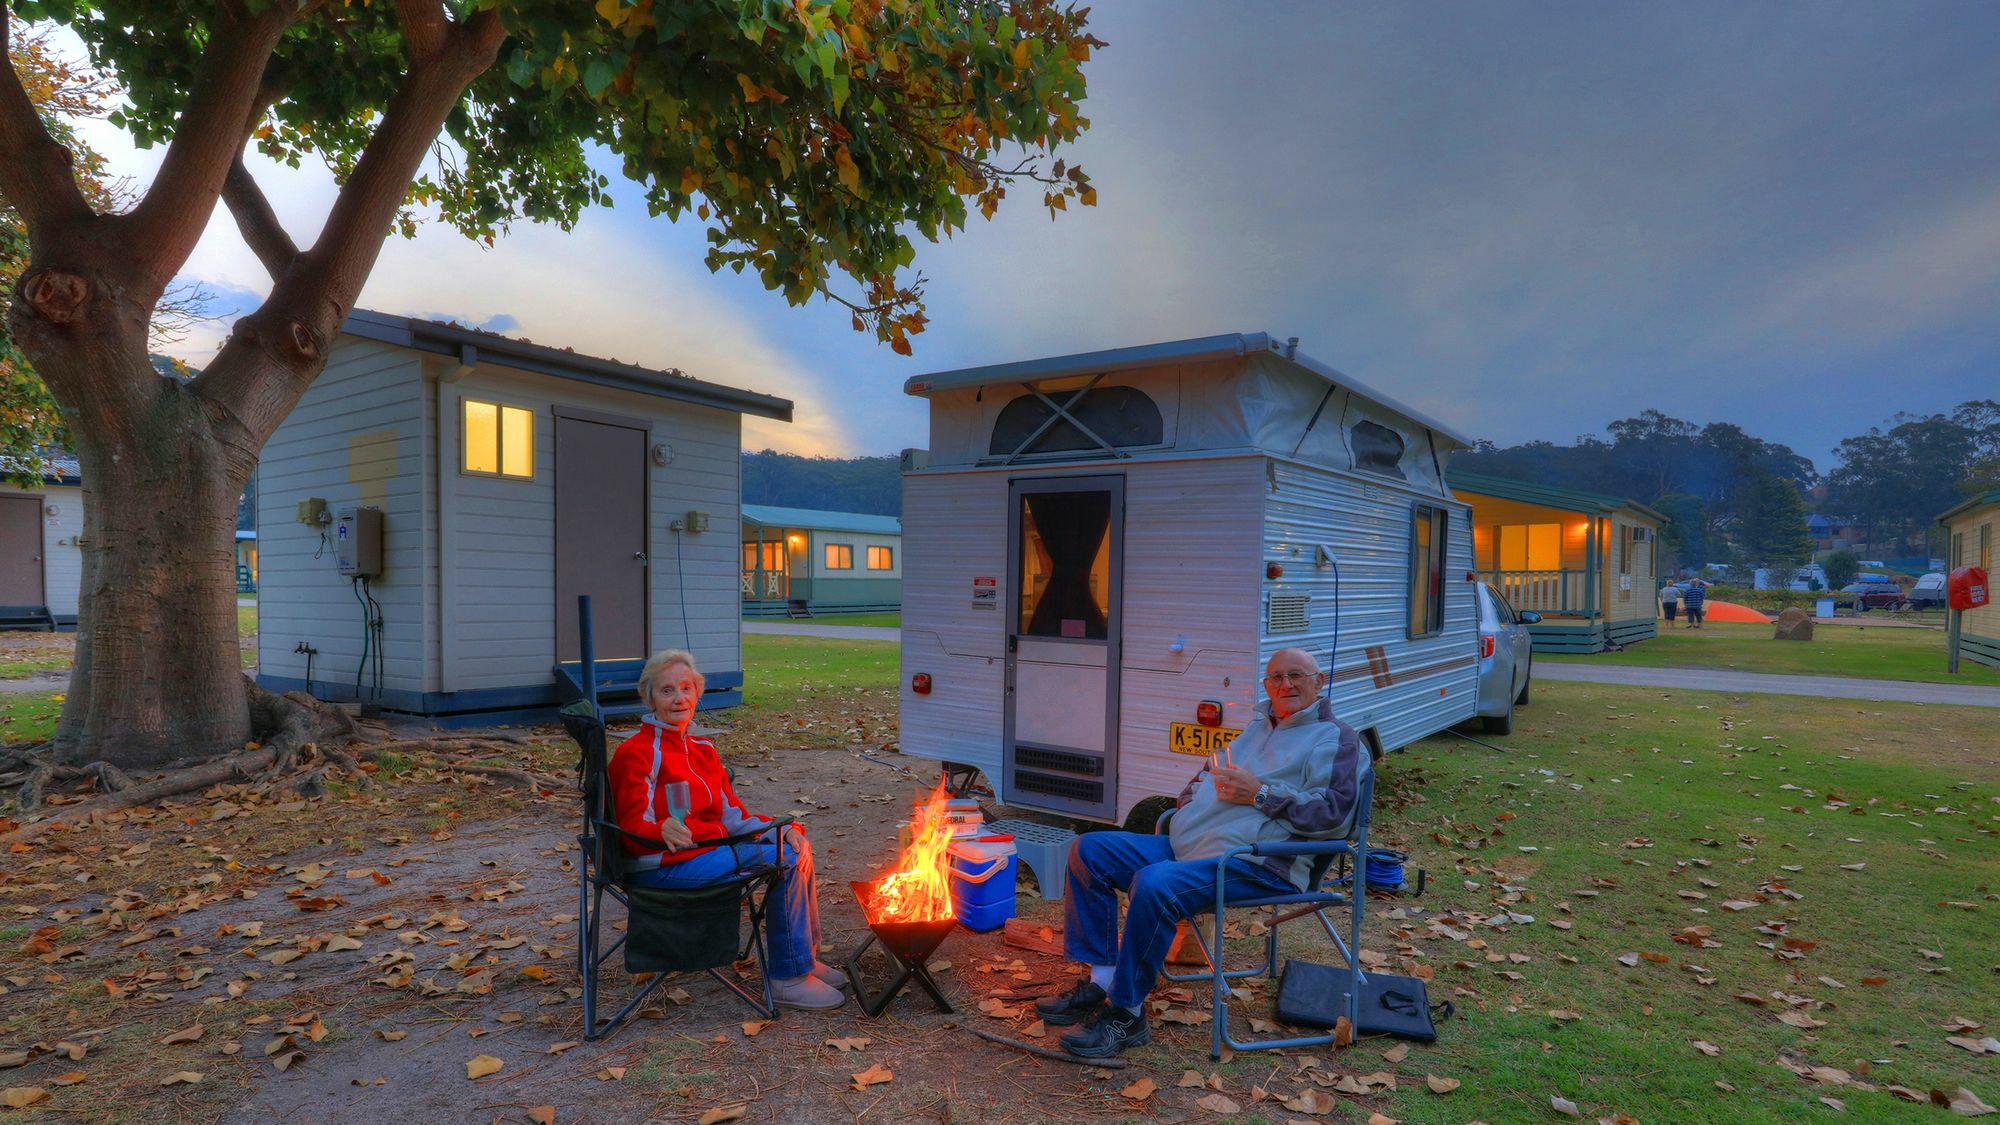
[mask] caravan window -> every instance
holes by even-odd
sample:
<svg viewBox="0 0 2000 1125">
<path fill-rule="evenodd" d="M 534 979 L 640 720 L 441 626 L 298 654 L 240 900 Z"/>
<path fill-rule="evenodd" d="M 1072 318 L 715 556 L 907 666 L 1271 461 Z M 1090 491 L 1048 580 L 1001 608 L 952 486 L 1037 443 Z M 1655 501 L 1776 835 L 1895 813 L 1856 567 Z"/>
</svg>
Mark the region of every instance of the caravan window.
<svg viewBox="0 0 2000 1125">
<path fill-rule="evenodd" d="M 995 457 L 1074 451 L 1102 450 L 1102 445 L 1072 422 L 1072 418 L 1113 448 L 1160 445 L 1164 440 L 1163 418 L 1156 404 L 1143 392 L 1133 387 L 1113 386 L 1089 389 L 1075 405 L 1066 405 L 1073 392 L 1059 391 L 1048 394 L 1050 399 L 1067 407 L 1067 416 L 1059 416 L 1040 398 L 1032 394 L 1018 396 L 1002 408 L 995 423 L 988 452 Z M 1053 415 L 1056 421 L 1042 429 Z"/>
<path fill-rule="evenodd" d="M 1111 493 L 1103 491 L 1065 491 L 1026 494 L 1020 497 L 1019 628 L 1020 635 L 1099 640 L 1107 638 L 1110 600 Z"/>
<path fill-rule="evenodd" d="M 1363 420 L 1351 428 L 1350 435 L 1355 468 L 1404 478 L 1400 463 L 1405 447 L 1404 439 L 1395 430 L 1371 421 Z"/>
<path fill-rule="evenodd" d="M 1444 510 L 1426 505 L 1417 505 L 1412 508 L 1412 527 L 1410 543 L 1408 637 L 1414 639 L 1442 633 L 1447 514 Z"/>
</svg>

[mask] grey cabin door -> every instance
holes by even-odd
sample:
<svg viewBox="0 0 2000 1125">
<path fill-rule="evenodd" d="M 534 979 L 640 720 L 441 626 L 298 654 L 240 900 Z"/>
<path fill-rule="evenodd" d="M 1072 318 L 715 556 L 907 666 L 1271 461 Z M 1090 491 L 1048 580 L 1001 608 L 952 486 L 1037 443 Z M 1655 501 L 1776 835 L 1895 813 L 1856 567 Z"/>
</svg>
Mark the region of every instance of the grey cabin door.
<svg viewBox="0 0 2000 1125">
<path fill-rule="evenodd" d="M 38 497 L 9 496 L 0 498 L 0 607 L 34 609 L 44 606 L 41 501 Z"/>
<path fill-rule="evenodd" d="M 599 660 L 642 658 L 648 655 L 647 430 L 639 423 L 624 423 L 606 416 L 559 412 L 555 420 L 555 567 L 557 660 L 580 660 L 576 598 L 581 594 L 592 595 L 594 656 Z"/>
<path fill-rule="evenodd" d="M 1109 818 L 1116 809 L 1124 477 L 1118 475 L 1014 480 L 1010 485 L 1010 548 L 1002 769 L 1008 803 L 1097 818 Z"/>
</svg>

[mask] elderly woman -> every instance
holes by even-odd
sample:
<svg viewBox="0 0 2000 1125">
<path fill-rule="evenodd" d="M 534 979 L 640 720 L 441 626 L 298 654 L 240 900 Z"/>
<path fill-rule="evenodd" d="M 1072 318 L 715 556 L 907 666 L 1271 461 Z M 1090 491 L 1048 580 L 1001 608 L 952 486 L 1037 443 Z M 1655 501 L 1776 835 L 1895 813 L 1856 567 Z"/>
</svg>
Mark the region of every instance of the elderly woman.
<svg viewBox="0 0 2000 1125">
<path fill-rule="evenodd" d="M 640 730 L 615 750 L 608 769 L 614 816 L 620 827 L 637 836 L 661 841 L 667 848 L 656 851 L 624 837 L 635 882 L 662 888 L 694 888 L 730 879 L 746 868 L 777 862 L 776 850 L 782 846 L 787 864 L 773 891 L 776 898 L 768 917 L 772 956 L 764 969 L 771 978 L 776 1003 L 795 1008 L 831 1009 L 844 1003 L 845 975 L 815 960 L 820 931 L 812 854 L 801 826 L 768 832 L 755 843 L 716 848 L 702 843 L 748 832 L 773 818 L 748 812 L 737 796 L 711 740 L 688 732 L 705 682 L 691 653 L 670 649 L 653 656 L 644 667 L 637 687 L 642 701 L 651 709 Z"/>
</svg>

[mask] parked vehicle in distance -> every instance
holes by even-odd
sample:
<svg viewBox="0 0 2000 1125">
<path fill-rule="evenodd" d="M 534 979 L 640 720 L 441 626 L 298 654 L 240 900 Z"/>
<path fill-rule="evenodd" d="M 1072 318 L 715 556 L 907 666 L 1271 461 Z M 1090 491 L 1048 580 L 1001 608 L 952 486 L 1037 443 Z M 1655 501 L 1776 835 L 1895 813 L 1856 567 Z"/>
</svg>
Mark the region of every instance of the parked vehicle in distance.
<svg viewBox="0 0 2000 1125">
<path fill-rule="evenodd" d="M 1510 734 L 1515 706 L 1527 704 L 1532 667 L 1532 640 L 1527 626 L 1541 621 L 1541 614 L 1531 611 L 1515 611 L 1499 590 L 1487 583 L 1477 584 L 1479 609 L 1477 713 L 1487 733 Z"/>
<path fill-rule="evenodd" d="M 1908 594 L 1909 607 L 1913 609 L 1932 609 L 1945 607 L 1947 599 L 1947 574 L 1935 572 L 1920 576 Z"/>
<path fill-rule="evenodd" d="M 1899 585 L 1869 585 L 1856 595 L 1857 608 L 1863 611 L 1875 608 L 1895 609 L 1903 606 L 1909 601 Z"/>
</svg>

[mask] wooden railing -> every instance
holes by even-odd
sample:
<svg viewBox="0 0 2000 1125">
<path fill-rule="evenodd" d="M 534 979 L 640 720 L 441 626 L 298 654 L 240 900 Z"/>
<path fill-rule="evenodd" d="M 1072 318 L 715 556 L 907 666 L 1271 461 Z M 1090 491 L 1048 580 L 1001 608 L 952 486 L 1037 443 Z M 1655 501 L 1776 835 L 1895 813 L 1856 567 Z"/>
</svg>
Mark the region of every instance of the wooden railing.
<svg viewBox="0 0 2000 1125">
<path fill-rule="evenodd" d="M 788 575 L 783 571 L 756 569 L 740 571 L 740 590 L 743 600 L 781 600 L 788 597 Z"/>
<path fill-rule="evenodd" d="M 1546 614 L 1583 615 L 1587 613 L 1586 590 L 1587 571 L 1582 570 L 1483 570 L 1477 572 L 1478 579 L 1497 587 L 1517 611 L 1533 611 Z"/>
</svg>

